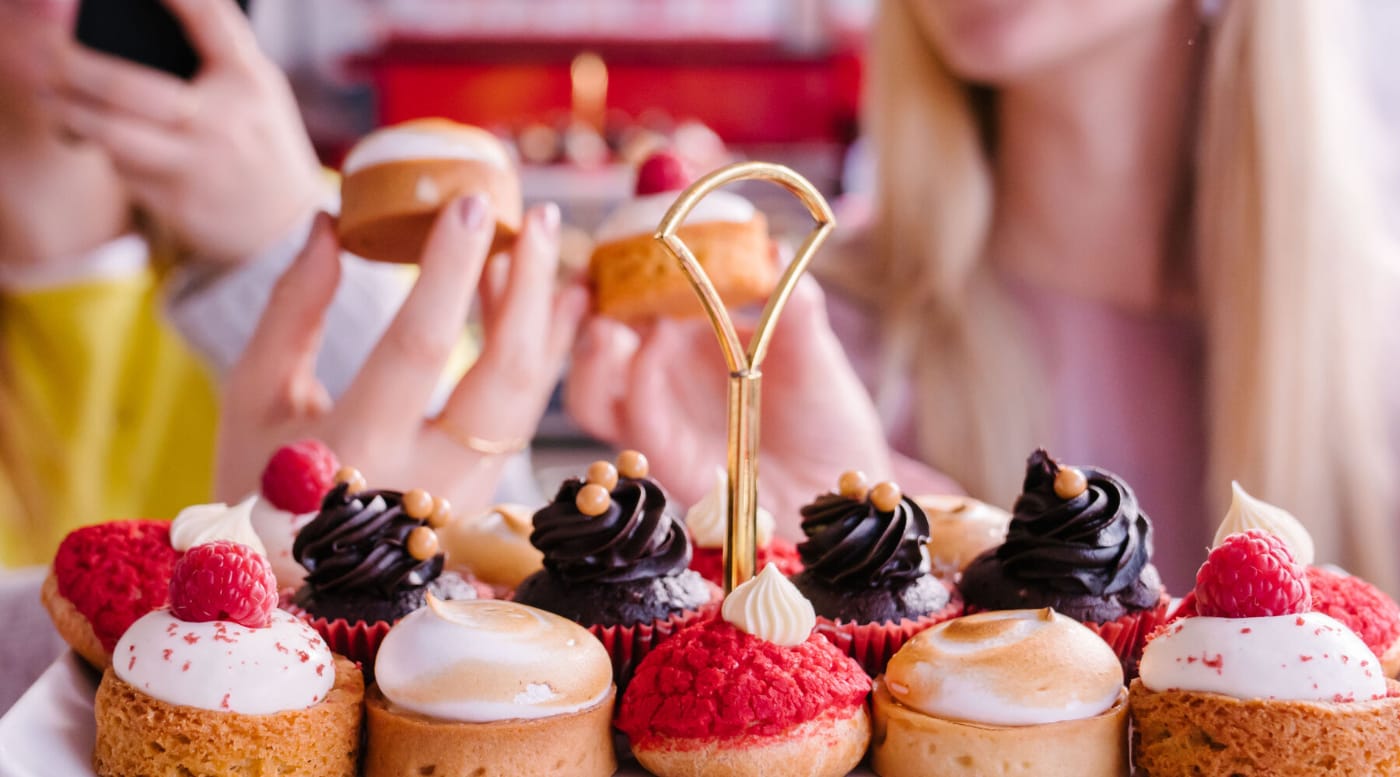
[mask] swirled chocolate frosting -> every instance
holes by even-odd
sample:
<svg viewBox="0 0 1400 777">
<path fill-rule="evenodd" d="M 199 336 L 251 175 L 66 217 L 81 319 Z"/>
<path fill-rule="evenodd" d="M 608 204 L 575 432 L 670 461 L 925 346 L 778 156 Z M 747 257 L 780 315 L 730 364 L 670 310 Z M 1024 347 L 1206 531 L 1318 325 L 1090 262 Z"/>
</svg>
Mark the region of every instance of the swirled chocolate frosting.
<svg viewBox="0 0 1400 777">
<path fill-rule="evenodd" d="M 884 623 L 923 617 L 949 606 L 951 596 L 947 587 L 930 574 L 930 563 L 924 546 L 930 534 L 927 516 L 917 504 L 905 496 L 892 511 L 879 511 L 868 498 L 858 500 L 829 492 L 802 509 L 802 529 L 808 538 L 797 546 L 805 569 L 791 580 L 812 603 L 817 615 L 837 621 Z"/>
<path fill-rule="evenodd" d="M 1152 529 L 1150 519 L 1140 508 L 1133 490 L 1117 475 L 1094 467 L 1079 467 L 1087 482 L 1085 491 L 1067 500 L 1056 494 L 1054 483 L 1060 467 L 1044 450 L 1037 450 L 1028 460 L 1023 492 L 1016 501 L 1006 542 L 976 558 L 965 571 L 959 587 L 970 606 L 991 610 L 1052 607 L 1076 619 L 1101 622 L 1156 605 L 1162 596 L 1160 577 L 1149 561 L 1152 553 Z"/>
<path fill-rule="evenodd" d="M 307 570 L 306 583 L 319 594 L 355 591 L 374 591 L 389 597 L 404 589 L 421 588 L 442 574 L 444 556 L 440 553 L 426 560 L 415 559 L 407 549 L 407 535 L 427 522 L 409 516 L 402 510 L 402 492 L 385 490 L 368 490 L 350 494 L 346 484 L 339 484 L 328 493 L 317 516 L 298 532 L 292 551 L 294 558 Z"/>
<path fill-rule="evenodd" d="M 613 489 L 607 511 L 599 516 L 586 516 L 576 506 L 577 493 L 586 484 L 582 479 L 572 478 L 563 483 L 552 502 L 535 514 L 530 542 L 543 553 L 543 567 L 560 580 L 570 583 L 617 583 L 677 574 L 687 568 L 692 552 L 684 524 L 667 509 L 667 494 L 656 482 L 648 478 L 621 478 Z"/>
</svg>

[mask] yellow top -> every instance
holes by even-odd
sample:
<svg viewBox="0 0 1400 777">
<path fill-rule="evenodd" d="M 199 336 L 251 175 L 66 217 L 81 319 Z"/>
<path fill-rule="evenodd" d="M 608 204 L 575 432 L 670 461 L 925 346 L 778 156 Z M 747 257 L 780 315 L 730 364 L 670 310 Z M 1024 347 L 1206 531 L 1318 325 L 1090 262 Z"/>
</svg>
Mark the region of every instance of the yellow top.
<svg viewBox="0 0 1400 777">
<path fill-rule="evenodd" d="M 62 536 L 78 526 L 121 517 L 171 518 L 184 506 L 209 500 L 217 409 L 212 379 L 174 331 L 162 322 L 155 272 L 147 271 L 122 279 L 94 281 L 43 290 L 0 293 L 0 565 L 48 564 Z"/>
</svg>

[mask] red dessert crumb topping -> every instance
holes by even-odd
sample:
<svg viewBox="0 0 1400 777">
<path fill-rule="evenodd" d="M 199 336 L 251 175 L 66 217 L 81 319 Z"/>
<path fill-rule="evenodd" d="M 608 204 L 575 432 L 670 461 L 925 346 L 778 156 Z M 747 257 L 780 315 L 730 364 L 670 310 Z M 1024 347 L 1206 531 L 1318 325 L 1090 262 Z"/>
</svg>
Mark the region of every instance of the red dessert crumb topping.
<svg viewBox="0 0 1400 777">
<path fill-rule="evenodd" d="M 757 551 L 757 569 L 762 569 L 769 563 L 775 564 L 782 575 L 790 577 L 802 571 L 803 565 L 795 545 L 789 541 L 774 537 L 769 545 Z M 707 580 L 718 585 L 723 585 L 722 550 L 717 548 L 705 548 L 695 547 L 689 567 Z"/>
<path fill-rule="evenodd" d="M 1379 656 L 1388 651 L 1400 637 L 1400 605 L 1369 583 L 1359 578 L 1339 574 L 1311 566 L 1307 572 L 1312 591 L 1312 610 L 1334 618 L 1350 628 Z"/>
<path fill-rule="evenodd" d="M 87 619 L 105 650 L 112 651 L 121 636 L 133 622 L 149 612 L 167 604 L 171 571 L 178 555 L 169 543 L 169 524 L 161 521 L 130 520 L 112 522 L 76 529 L 63 540 L 55 557 L 53 569 L 59 593 Z"/>
<path fill-rule="evenodd" d="M 170 660 L 173 654 L 173 649 L 166 648 L 162 652 L 163 660 L 168 661 Z"/>
<path fill-rule="evenodd" d="M 864 703 L 872 685 L 860 665 L 815 633 L 804 643 L 791 647 L 779 646 L 743 632 L 717 618 L 685 629 L 657 647 L 642 661 L 620 704 L 617 726 L 639 745 L 657 737 L 700 739 L 777 735 L 793 726 L 830 714 L 840 714 Z"/>
<path fill-rule="evenodd" d="M 220 707 L 226 709 L 230 707 L 229 702 L 230 694 L 226 693 L 222 698 L 220 703 Z"/>
</svg>

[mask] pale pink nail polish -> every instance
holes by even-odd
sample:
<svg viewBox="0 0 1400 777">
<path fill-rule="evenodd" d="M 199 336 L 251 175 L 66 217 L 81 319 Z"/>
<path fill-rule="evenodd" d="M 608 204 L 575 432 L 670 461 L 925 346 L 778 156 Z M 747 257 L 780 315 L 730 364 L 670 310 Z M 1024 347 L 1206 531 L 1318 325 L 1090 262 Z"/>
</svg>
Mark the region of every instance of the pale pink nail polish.
<svg viewBox="0 0 1400 777">
<path fill-rule="evenodd" d="M 475 231 L 481 228 L 484 222 L 487 211 L 487 202 L 481 195 L 472 195 L 461 199 L 457 201 L 458 216 L 464 226 L 471 231 Z"/>
</svg>

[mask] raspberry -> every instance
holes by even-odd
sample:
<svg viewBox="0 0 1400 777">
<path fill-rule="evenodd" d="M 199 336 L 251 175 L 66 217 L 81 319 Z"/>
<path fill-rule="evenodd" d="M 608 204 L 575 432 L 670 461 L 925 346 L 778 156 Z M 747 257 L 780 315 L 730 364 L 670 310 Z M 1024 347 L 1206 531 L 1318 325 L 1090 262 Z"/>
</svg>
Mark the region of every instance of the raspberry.
<svg viewBox="0 0 1400 777">
<path fill-rule="evenodd" d="M 1297 562 L 1285 543 L 1275 536 L 1257 528 L 1228 536 L 1219 547 L 1213 549 L 1197 574 L 1195 593 L 1197 611 L 1200 615 L 1233 618 L 1273 616 L 1308 612 L 1311 606 L 1309 585 L 1305 567 Z"/>
<path fill-rule="evenodd" d="M 263 556 L 247 546 L 225 540 L 192 547 L 175 565 L 170 582 L 171 613 L 178 618 L 189 622 L 232 621 L 250 628 L 261 628 L 269 625 L 272 612 L 278 600 L 276 580 L 269 563 Z"/>
<path fill-rule="evenodd" d="M 322 499 L 334 483 L 334 476 L 339 467 L 335 454 L 319 440 L 307 439 L 279 448 L 272 456 L 262 474 L 261 484 L 263 497 L 279 509 L 298 514 L 310 513 L 319 510 Z"/>
<path fill-rule="evenodd" d="M 639 196 L 684 189 L 690 182 L 690 176 L 683 161 L 673 154 L 666 152 L 657 152 L 647 158 L 638 170 L 635 193 Z"/>
</svg>

